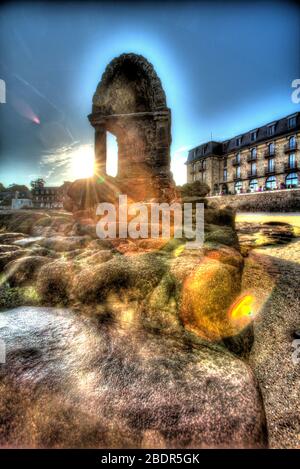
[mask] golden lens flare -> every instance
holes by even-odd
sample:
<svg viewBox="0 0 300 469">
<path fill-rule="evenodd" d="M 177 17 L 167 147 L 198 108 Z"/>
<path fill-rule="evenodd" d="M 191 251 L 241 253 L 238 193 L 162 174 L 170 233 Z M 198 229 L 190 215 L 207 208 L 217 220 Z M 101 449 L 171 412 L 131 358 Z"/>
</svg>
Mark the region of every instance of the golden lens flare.
<svg viewBox="0 0 300 469">
<path fill-rule="evenodd" d="M 253 296 L 249 294 L 245 294 L 241 297 L 237 299 L 231 307 L 229 311 L 229 317 L 231 320 L 238 321 L 247 318 L 253 320 L 256 315 L 255 307 L 254 306 L 255 300 L 254 296 Z"/>
<path fill-rule="evenodd" d="M 182 244 L 178 246 L 174 251 L 174 257 L 178 257 L 184 252 L 185 248 L 185 244 Z"/>
</svg>

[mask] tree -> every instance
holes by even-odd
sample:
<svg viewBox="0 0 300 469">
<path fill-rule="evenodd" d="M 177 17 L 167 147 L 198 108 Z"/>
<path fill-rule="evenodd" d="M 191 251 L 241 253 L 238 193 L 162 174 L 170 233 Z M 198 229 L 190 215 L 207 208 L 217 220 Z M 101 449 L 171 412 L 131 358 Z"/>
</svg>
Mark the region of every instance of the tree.
<svg viewBox="0 0 300 469">
<path fill-rule="evenodd" d="M 40 189 L 44 187 L 45 183 L 44 179 L 40 178 L 37 179 L 32 181 L 31 180 L 30 186 L 31 184 L 32 190 Z"/>
<path fill-rule="evenodd" d="M 19 198 L 31 198 L 31 193 L 27 186 L 25 185 L 15 184 L 13 183 L 6 188 L 6 191 L 10 193 L 11 194 L 11 198 L 14 198 L 17 191 Z"/>
<path fill-rule="evenodd" d="M 29 191 L 28 187 L 26 185 L 22 185 L 13 183 L 8 186 L 6 190 L 9 192 L 13 193 L 16 192 L 16 191 L 25 193 Z"/>
<path fill-rule="evenodd" d="M 5 187 L 0 181 L 0 192 L 1 192 L 5 191 Z"/>
</svg>

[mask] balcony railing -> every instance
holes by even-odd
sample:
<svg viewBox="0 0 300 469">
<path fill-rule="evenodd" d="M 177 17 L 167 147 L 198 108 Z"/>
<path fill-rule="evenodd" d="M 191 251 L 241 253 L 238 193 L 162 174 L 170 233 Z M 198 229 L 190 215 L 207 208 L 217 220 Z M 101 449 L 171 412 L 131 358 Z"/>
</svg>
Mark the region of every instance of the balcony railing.
<svg viewBox="0 0 300 469">
<path fill-rule="evenodd" d="M 254 155 L 256 156 L 250 154 L 249 156 L 248 154 L 247 161 L 248 163 L 253 162 L 257 160 L 257 155 Z"/>
<path fill-rule="evenodd" d="M 232 161 L 232 165 L 235 166 L 237 166 L 241 164 L 241 161 L 239 159 L 235 159 Z"/>
<path fill-rule="evenodd" d="M 266 167 L 264 171 L 265 173 L 265 175 L 270 175 L 275 174 L 276 169 L 275 166 L 275 164 L 272 168 Z"/>
<path fill-rule="evenodd" d="M 285 153 L 292 152 L 296 150 L 297 150 L 298 146 L 297 147 L 297 142 L 296 142 L 292 144 L 289 143 L 284 145 L 284 151 Z"/>
<path fill-rule="evenodd" d="M 234 176 L 233 179 L 234 181 L 238 181 L 241 180 L 241 176 Z"/>
<path fill-rule="evenodd" d="M 257 170 L 251 170 L 246 174 L 248 174 L 248 178 L 257 176 Z"/>
<path fill-rule="evenodd" d="M 264 154 L 264 158 L 270 158 L 274 157 L 276 153 L 276 149 L 271 149 L 267 148 L 269 149 L 265 150 Z"/>
<path fill-rule="evenodd" d="M 292 163 L 289 162 L 284 164 L 284 170 L 287 171 L 291 171 L 298 170 L 298 165 L 296 161 Z"/>
<path fill-rule="evenodd" d="M 202 166 L 204 167 L 199 167 L 198 170 L 200 172 L 204 172 L 206 170 L 206 166 Z"/>
</svg>

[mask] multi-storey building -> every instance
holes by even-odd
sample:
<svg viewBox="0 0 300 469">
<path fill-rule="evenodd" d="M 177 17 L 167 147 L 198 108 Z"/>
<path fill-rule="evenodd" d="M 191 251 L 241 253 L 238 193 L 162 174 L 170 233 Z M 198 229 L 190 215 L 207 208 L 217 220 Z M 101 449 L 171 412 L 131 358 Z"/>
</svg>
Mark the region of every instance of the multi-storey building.
<svg viewBox="0 0 300 469">
<path fill-rule="evenodd" d="M 43 186 L 45 187 L 35 188 L 32 191 L 34 207 L 37 208 L 58 208 L 62 207 L 62 201 L 61 192 L 59 187 L 53 187 Z"/>
<path fill-rule="evenodd" d="M 300 187 L 300 181 L 299 169 L 300 165 L 300 112 L 298 112 L 222 142 L 211 141 L 200 145 L 189 151 L 187 164 L 187 182 L 199 180 L 207 183 L 211 187 L 210 195 L 247 192 Z"/>
<path fill-rule="evenodd" d="M 72 183 L 65 181 L 63 185 L 59 187 L 53 186 L 45 186 L 41 185 L 40 187 L 34 187 L 32 190 L 32 194 L 33 204 L 35 208 L 63 208 L 63 199 L 66 194 L 67 187 Z"/>
</svg>

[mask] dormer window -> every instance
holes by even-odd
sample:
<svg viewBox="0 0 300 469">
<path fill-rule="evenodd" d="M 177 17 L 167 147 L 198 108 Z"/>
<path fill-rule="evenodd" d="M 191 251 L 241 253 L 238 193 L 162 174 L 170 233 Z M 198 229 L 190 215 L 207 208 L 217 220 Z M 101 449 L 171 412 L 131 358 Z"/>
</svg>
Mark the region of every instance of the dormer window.
<svg viewBox="0 0 300 469">
<path fill-rule="evenodd" d="M 251 142 L 256 141 L 257 137 L 257 130 L 253 131 L 250 133 L 250 138 Z"/>
<path fill-rule="evenodd" d="M 268 126 L 267 130 L 268 136 L 272 136 L 276 134 L 275 133 L 276 124 L 272 124 Z"/>
<path fill-rule="evenodd" d="M 290 129 L 296 127 L 296 116 L 292 116 L 288 118 L 288 128 Z"/>
<path fill-rule="evenodd" d="M 237 137 L 236 140 L 236 146 L 240 146 L 242 142 L 242 137 Z"/>
</svg>

